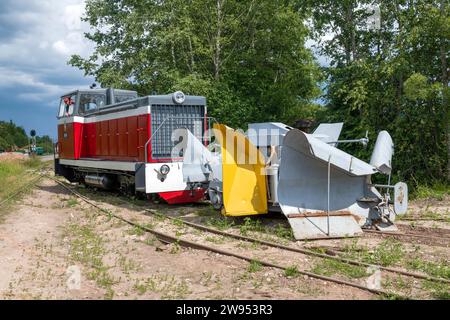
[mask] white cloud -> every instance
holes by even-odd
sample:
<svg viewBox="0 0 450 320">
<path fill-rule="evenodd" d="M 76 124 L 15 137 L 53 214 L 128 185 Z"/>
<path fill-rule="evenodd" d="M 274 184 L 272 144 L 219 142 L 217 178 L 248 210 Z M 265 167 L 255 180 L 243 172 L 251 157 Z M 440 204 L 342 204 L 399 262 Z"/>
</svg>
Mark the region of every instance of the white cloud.
<svg viewBox="0 0 450 320">
<path fill-rule="evenodd" d="M 22 87 L 23 92 L 18 95 L 27 100 L 40 101 L 40 100 L 50 96 L 54 96 L 58 97 L 74 88 L 69 85 L 61 85 L 48 83 L 40 80 L 32 74 L 10 69 L 5 67 L 0 67 L 0 89 L 6 89 Z"/>
<path fill-rule="evenodd" d="M 64 19 L 66 27 L 69 30 L 80 30 L 82 29 L 81 18 L 84 12 L 84 0 L 82 3 L 75 5 L 69 5 L 65 7 L 64 15 Z"/>
<path fill-rule="evenodd" d="M 42 49 L 46 49 L 48 47 L 49 43 L 46 41 L 41 41 L 39 44 L 39 48 Z"/>
<path fill-rule="evenodd" d="M 71 54 L 79 54 L 86 57 L 93 51 L 93 44 L 83 37 L 84 32 L 89 31 L 89 26 L 80 20 L 84 12 L 85 0 L 40 0 L 37 5 L 25 0 L 2 0 L 0 11 L 0 31 L 8 28 L 7 32 L 0 35 L 0 89 L 14 86 L 19 92 L 16 97 L 28 101 L 32 100 L 46 105 L 65 92 L 79 87 L 80 83 L 92 83 L 92 79 L 85 79 L 82 72 L 66 64 Z"/>
<path fill-rule="evenodd" d="M 52 46 L 52 47 L 56 52 L 61 54 L 64 55 L 68 55 L 70 54 L 70 50 L 69 49 L 64 42 L 65 41 L 59 40 L 55 42 L 54 42 Z"/>
</svg>

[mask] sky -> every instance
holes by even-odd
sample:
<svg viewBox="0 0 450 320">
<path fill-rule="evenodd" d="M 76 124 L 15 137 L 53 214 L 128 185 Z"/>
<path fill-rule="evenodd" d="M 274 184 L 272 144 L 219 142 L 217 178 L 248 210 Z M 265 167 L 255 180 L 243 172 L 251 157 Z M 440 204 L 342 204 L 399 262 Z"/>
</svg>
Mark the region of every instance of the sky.
<svg viewBox="0 0 450 320">
<path fill-rule="evenodd" d="M 56 138 L 56 116 L 60 96 L 66 92 L 78 88 L 88 88 L 95 80 L 90 77 L 84 77 L 83 72 L 74 67 L 68 66 L 67 62 L 72 54 L 79 54 L 85 57 L 93 51 L 93 44 L 84 38 L 84 32 L 89 31 L 89 26 L 80 19 L 84 11 L 84 0 L 0 0 L 0 120 L 7 121 L 11 120 L 18 125 L 23 126 L 28 134 L 31 129 L 35 129 L 38 135 L 49 135 Z"/>
<path fill-rule="evenodd" d="M 56 139 L 56 117 L 60 96 L 69 91 L 79 88 L 88 88 L 95 80 L 91 77 L 84 77 L 83 72 L 66 64 L 71 55 L 75 53 L 87 58 L 94 49 L 94 44 L 88 40 L 84 38 L 84 33 L 89 31 L 89 25 L 80 19 L 84 13 L 84 0 L 0 0 L 0 120 L 7 121 L 11 120 L 18 125 L 24 127 L 28 134 L 32 128 L 36 130 L 38 135 L 48 135 Z M 323 57 L 318 57 L 320 64 L 326 64 Z M 306 46 L 310 46 L 314 43 L 309 41 Z"/>
</svg>

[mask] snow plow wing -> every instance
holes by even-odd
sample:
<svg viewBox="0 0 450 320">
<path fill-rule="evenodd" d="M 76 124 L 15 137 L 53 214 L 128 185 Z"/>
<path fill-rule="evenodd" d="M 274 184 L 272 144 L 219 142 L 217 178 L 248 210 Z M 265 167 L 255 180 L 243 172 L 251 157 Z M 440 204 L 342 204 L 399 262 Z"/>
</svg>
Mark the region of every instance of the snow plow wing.
<svg viewBox="0 0 450 320">
<path fill-rule="evenodd" d="M 278 195 L 280 207 L 287 218 L 293 230 L 296 239 L 304 239 L 338 237 L 355 236 L 362 233 L 360 226 L 369 214 L 370 206 L 357 200 L 368 196 L 367 177 L 376 172 L 376 168 L 314 137 L 299 130 L 294 129 L 287 132 L 283 142 L 279 175 Z"/>
<path fill-rule="evenodd" d="M 221 146 L 222 152 L 223 205 L 222 213 L 227 216 L 237 216 L 263 214 L 268 213 L 266 184 L 264 170 L 265 165 L 260 151 L 241 133 L 221 124 L 215 124 L 213 127 L 221 132 L 217 137 Z"/>
</svg>

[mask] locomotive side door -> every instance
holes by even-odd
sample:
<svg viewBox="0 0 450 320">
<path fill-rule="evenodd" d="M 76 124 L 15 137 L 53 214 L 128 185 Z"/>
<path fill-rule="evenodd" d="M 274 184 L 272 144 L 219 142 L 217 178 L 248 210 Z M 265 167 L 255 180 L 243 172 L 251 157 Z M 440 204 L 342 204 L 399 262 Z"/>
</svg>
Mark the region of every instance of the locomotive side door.
<svg viewBox="0 0 450 320">
<path fill-rule="evenodd" d="M 76 106 L 77 100 L 77 94 L 76 93 L 61 97 L 61 99 L 58 116 L 58 142 L 59 158 L 64 159 L 75 159 L 75 149 L 74 126 L 74 114 Z"/>
</svg>

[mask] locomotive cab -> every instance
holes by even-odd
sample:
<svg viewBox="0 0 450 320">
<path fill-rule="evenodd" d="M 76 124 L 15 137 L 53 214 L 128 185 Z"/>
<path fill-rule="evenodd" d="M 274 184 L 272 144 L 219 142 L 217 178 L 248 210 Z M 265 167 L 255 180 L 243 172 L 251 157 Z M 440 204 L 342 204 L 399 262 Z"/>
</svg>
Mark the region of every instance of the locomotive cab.
<svg viewBox="0 0 450 320">
<path fill-rule="evenodd" d="M 170 203 L 191 202 L 199 200 L 203 195 L 202 190 L 190 190 L 183 181 L 181 170 L 181 157 L 172 157 L 172 150 L 177 142 L 172 140 L 172 133 L 179 128 L 187 128 L 201 140 L 207 129 L 206 101 L 204 97 L 184 95 L 181 91 L 170 94 L 139 97 L 135 91 L 108 88 L 106 89 L 78 90 L 62 95 L 57 116 L 58 122 L 58 131 L 57 154 L 55 161 L 55 173 L 65 177 L 70 181 L 82 183 L 105 189 L 119 188 L 128 191 L 158 194 Z"/>
</svg>

